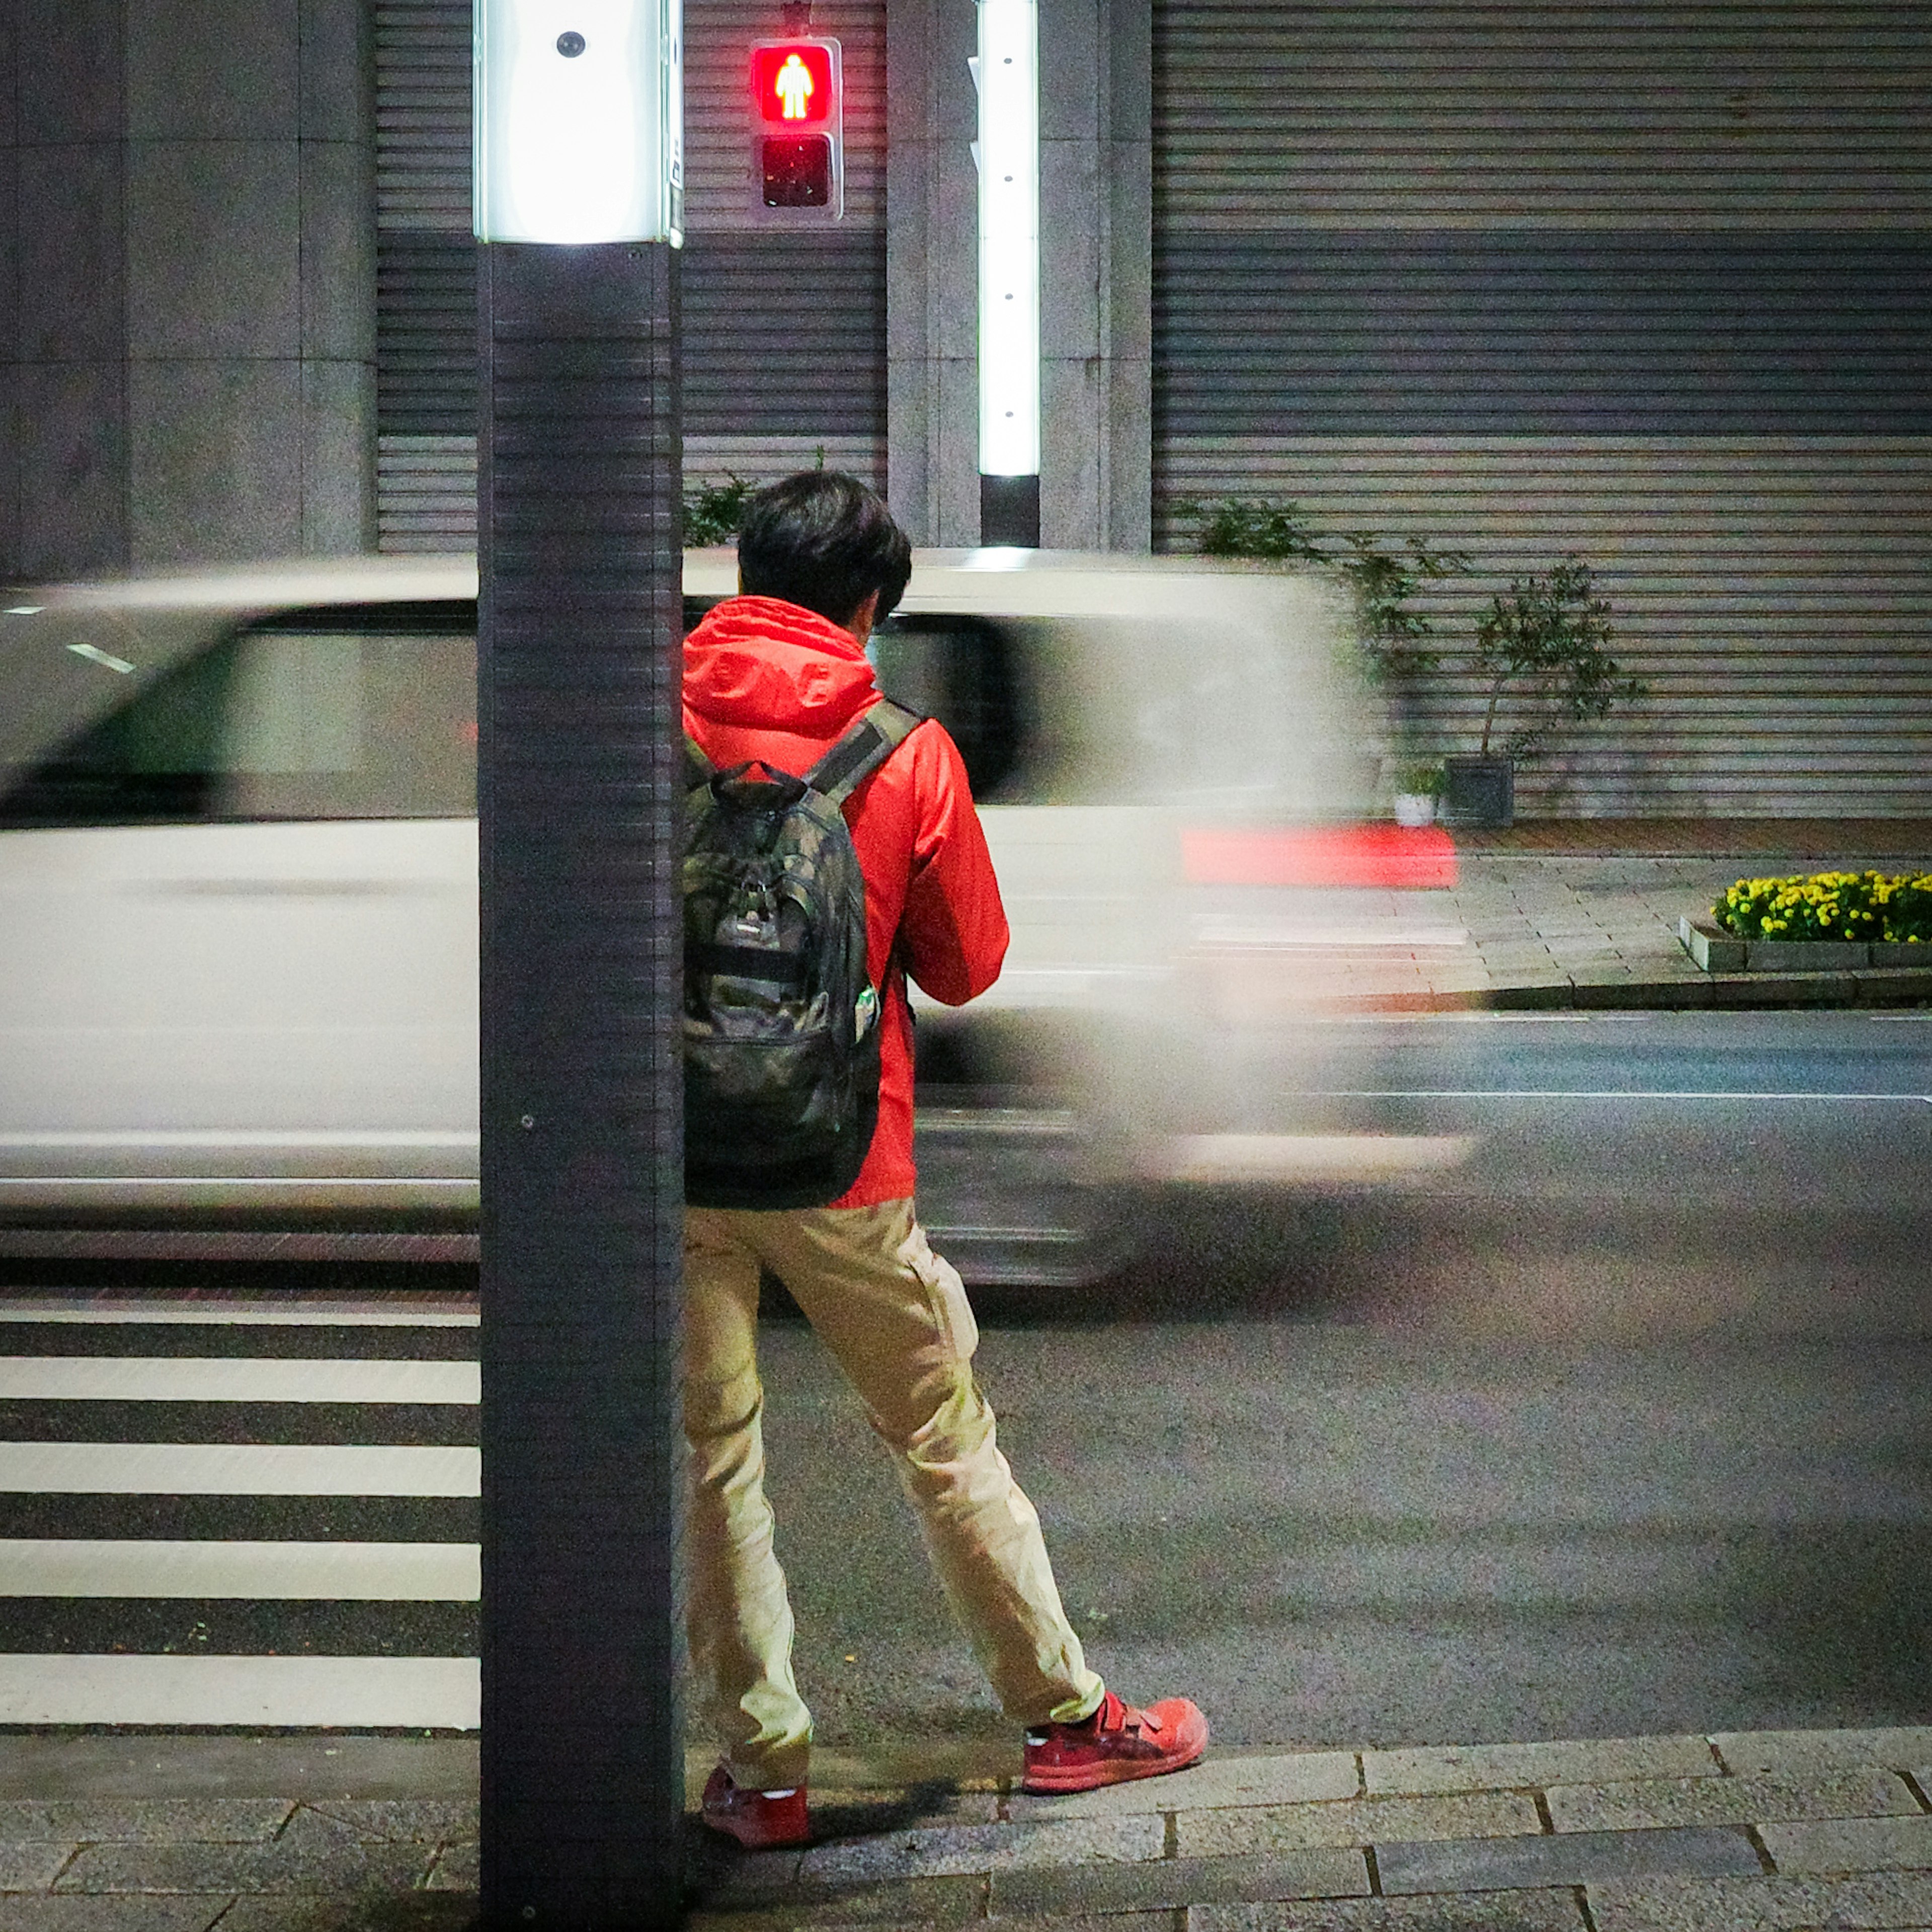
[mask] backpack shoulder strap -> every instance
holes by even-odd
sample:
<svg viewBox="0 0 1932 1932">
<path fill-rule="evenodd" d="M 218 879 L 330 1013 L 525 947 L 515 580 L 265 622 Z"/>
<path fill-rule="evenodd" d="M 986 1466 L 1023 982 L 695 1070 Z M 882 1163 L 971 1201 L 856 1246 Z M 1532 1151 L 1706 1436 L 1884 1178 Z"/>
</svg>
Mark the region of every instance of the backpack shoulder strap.
<svg viewBox="0 0 1932 1932">
<path fill-rule="evenodd" d="M 882 698 L 850 728 L 806 776 L 806 783 L 836 804 L 841 804 L 871 772 L 876 770 L 925 719 L 892 700 Z"/>
<path fill-rule="evenodd" d="M 706 784 L 716 775 L 718 769 L 709 758 L 689 733 L 684 734 L 685 761 L 685 782 L 687 790 Z"/>
</svg>

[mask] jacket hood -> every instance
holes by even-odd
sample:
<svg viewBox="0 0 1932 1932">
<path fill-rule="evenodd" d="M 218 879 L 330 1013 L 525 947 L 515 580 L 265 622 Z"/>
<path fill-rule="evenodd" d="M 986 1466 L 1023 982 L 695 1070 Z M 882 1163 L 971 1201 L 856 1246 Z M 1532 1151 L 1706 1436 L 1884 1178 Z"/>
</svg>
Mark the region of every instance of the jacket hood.
<svg viewBox="0 0 1932 1932">
<path fill-rule="evenodd" d="M 691 710 L 720 724 L 788 730 L 809 737 L 836 736 L 879 696 L 871 665 L 850 634 L 815 613 L 775 598 L 741 595 L 715 606 L 685 640 L 684 702 Z"/>
</svg>

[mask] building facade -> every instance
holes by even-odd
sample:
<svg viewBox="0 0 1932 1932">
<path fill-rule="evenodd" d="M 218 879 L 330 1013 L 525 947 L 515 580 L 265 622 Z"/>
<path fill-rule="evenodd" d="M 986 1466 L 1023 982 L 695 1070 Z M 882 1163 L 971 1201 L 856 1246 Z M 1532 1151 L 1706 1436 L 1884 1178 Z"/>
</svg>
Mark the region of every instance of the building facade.
<svg viewBox="0 0 1932 1932">
<path fill-rule="evenodd" d="M 1230 496 L 1294 502 L 1320 527 L 1424 537 L 1473 561 L 1433 604 L 1446 652 L 1418 706 L 1426 743 L 1469 748 L 1482 694 L 1459 646 L 1490 595 L 1573 554 L 1590 563 L 1615 612 L 1616 655 L 1648 692 L 1520 777 L 1523 810 L 1585 813 L 1932 813 L 1932 27 L 1918 5 L 1783 0 L 1253 6 L 1233 0 L 1042 0 L 1043 542 L 1123 550 L 1184 544 L 1191 504 Z M 272 550 L 464 548 L 473 536 L 476 244 L 469 238 L 469 0 L 10 0 L 0 19 L 0 397 L 11 424 L 0 475 L 0 563 L 16 579 Z M 920 542 L 976 542 L 974 10 L 966 0 L 815 0 L 812 28 L 842 40 L 846 80 L 846 218 L 836 226 L 773 231 L 752 200 L 743 74 L 749 43 L 782 28 L 777 0 L 686 0 L 688 238 L 682 259 L 687 478 L 766 477 L 823 458 L 881 484 Z"/>
</svg>

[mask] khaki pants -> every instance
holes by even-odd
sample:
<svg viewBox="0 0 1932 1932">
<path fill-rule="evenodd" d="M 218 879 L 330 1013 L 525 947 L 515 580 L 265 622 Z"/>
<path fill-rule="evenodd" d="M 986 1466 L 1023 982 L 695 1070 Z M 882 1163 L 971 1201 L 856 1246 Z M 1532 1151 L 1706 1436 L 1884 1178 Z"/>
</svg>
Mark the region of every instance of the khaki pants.
<svg viewBox="0 0 1932 1932">
<path fill-rule="evenodd" d="M 1022 1724 L 1079 1719 L 1098 1706 L 1103 1690 L 1063 1611 L 1035 1512 L 996 1445 L 994 1418 L 970 1372 L 978 1331 L 958 1274 L 928 1246 L 909 1199 L 864 1208 L 771 1212 L 688 1209 L 686 1217 L 686 1324 L 684 1420 L 695 1468 L 688 1534 L 690 1644 L 700 1702 L 738 1784 L 771 1790 L 806 1782 L 812 1720 L 796 1688 L 790 1661 L 794 1625 L 763 1485 L 762 1391 L 755 1359 L 760 1264 L 782 1278 L 862 1398 L 873 1428 L 892 1450 L 950 1603 L 1009 1714 Z"/>
</svg>

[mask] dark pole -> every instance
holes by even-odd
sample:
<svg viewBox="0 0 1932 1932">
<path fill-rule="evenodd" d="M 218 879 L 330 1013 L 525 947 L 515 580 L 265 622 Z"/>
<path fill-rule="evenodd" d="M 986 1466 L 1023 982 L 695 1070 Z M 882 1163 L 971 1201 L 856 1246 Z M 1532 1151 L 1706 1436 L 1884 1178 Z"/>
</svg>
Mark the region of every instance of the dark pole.
<svg viewBox="0 0 1932 1932">
<path fill-rule="evenodd" d="M 680 1916 L 682 1726 L 674 1687 L 679 1460 L 676 1451 L 682 1204 L 675 815 L 680 806 L 680 463 L 674 251 L 663 243 L 559 247 L 496 244 L 481 248 L 479 812 L 482 826 L 482 1905 L 490 1932 L 670 1927 Z"/>
<path fill-rule="evenodd" d="M 981 540 L 982 544 L 1034 548 L 1040 544 L 1040 479 L 1037 474 L 998 477 L 982 473 L 980 477 Z"/>
</svg>

